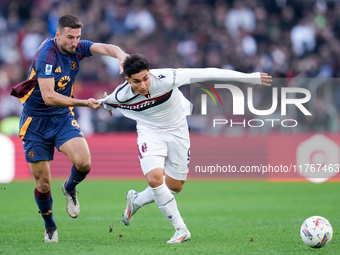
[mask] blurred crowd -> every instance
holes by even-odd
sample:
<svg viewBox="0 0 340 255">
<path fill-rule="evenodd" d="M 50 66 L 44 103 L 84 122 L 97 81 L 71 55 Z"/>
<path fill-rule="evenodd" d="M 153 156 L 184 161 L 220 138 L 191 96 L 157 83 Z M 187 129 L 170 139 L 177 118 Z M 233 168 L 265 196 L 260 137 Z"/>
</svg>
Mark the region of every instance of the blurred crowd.
<svg viewBox="0 0 340 255">
<path fill-rule="evenodd" d="M 265 72 L 286 82 L 281 86 L 299 86 L 309 88 L 310 82 L 293 82 L 297 78 L 301 80 L 313 78 L 320 82 L 313 86 L 311 109 L 315 113 L 312 118 L 299 117 L 302 124 L 299 130 L 309 132 L 337 132 L 340 106 L 340 84 L 336 83 L 340 75 L 340 0 L 169 0 L 0 0 L 0 120 L 21 116 L 21 106 L 19 100 L 9 95 L 10 87 L 26 79 L 28 70 L 37 48 L 44 39 L 55 35 L 58 17 L 66 13 L 72 13 L 78 15 L 84 24 L 82 31 L 82 39 L 116 44 L 128 53 L 142 53 L 149 59 L 151 68 L 212 67 L 231 69 L 243 72 Z M 84 60 L 77 77 L 75 96 L 82 98 L 92 97 L 100 98 L 104 91 L 111 92 L 125 77 L 119 74 L 118 62 L 113 59 L 102 57 L 92 57 L 91 61 Z M 78 107 L 77 113 L 81 127 L 85 133 L 135 130 L 135 123 L 122 117 L 117 111 L 112 119 L 103 109 L 95 111 Z M 271 102 L 271 96 L 264 89 L 256 93 L 257 102 Z M 188 97 L 188 86 L 184 86 L 183 91 Z"/>
</svg>

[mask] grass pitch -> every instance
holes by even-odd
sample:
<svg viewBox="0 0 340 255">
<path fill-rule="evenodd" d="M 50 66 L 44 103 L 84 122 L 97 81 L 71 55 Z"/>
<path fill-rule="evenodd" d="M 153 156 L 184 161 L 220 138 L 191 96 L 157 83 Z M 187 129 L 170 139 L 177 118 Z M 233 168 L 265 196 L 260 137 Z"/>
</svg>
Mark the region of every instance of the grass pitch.
<svg viewBox="0 0 340 255">
<path fill-rule="evenodd" d="M 171 245 L 165 243 L 174 233 L 174 229 L 157 208 L 154 203 L 146 206 L 137 212 L 131 225 L 126 228 L 121 217 L 126 205 L 125 194 L 131 188 L 141 192 L 146 186 L 146 182 L 142 180 L 99 181 L 88 179 L 78 186 L 81 213 L 77 219 L 70 218 L 65 210 L 65 200 L 61 190 L 62 181 L 52 181 L 52 191 L 54 202 L 54 216 L 58 227 L 59 243 L 44 243 L 44 225 L 33 197 L 34 181 L 0 184 L 0 254 L 78 254 L 198 254 L 328 254 L 339 254 L 340 248 L 340 192 L 339 183 L 328 183 L 314 184 L 305 182 L 277 183 L 262 181 L 208 181 L 188 180 L 182 192 L 176 196 L 179 209 L 192 235 L 192 240 L 186 243 Z M 322 249 L 313 249 L 306 246 L 302 241 L 299 234 L 300 226 L 305 219 L 314 215 L 320 215 L 330 220 L 334 232 L 332 241 Z"/>
</svg>

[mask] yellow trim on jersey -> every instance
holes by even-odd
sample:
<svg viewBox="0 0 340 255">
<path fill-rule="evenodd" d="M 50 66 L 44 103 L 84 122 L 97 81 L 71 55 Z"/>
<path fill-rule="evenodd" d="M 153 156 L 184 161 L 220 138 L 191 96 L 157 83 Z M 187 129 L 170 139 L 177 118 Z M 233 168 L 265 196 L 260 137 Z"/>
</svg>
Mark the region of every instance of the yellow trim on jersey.
<svg viewBox="0 0 340 255">
<path fill-rule="evenodd" d="M 73 97 L 74 83 L 73 83 L 71 88 L 71 92 L 70 97 L 72 98 Z M 74 107 L 72 106 L 73 107 L 69 107 L 71 115 L 74 116 L 74 112 L 73 111 Z"/>
<path fill-rule="evenodd" d="M 30 73 L 29 79 L 31 79 L 35 76 L 36 72 L 32 67 L 31 75 Z"/>
<path fill-rule="evenodd" d="M 19 98 L 19 99 L 23 105 L 25 102 L 32 93 L 35 87 L 35 86 L 23 97 Z M 32 68 L 31 74 L 30 75 L 28 79 L 32 79 L 35 75 L 36 73 L 34 69 Z"/>
<path fill-rule="evenodd" d="M 20 130 L 19 136 L 22 140 L 23 139 L 27 131 L 28 127 L 30 124 L 32 120 L 32 117 L 28 117 L 24 124 Z"/>
<path fill-rule="evenodd" d="M 73 96 L 74 88 L 74 84 L 73 82 L 71 89 L 70 97 L 72 98 Z"/>
<path fill-rule="evenodd" d="M 32 93 L 34 89 L 36 86 L 35 86 L 23 97 L 18 99 L 20 100 L 23 105 L 25 102 Z"/>
</svg>

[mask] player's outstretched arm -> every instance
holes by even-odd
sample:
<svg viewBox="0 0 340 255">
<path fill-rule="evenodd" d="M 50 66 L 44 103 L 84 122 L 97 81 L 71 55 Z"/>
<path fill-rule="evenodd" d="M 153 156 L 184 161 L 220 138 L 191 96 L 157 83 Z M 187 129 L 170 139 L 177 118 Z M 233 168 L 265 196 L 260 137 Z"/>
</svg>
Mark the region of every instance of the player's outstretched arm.
<svg viewBox="0 0 340 255">
<path fill-rule="evenodd" d="M 38 81 L 42 97 L 46 105 L 51 106 L 60 106 L 67 107 L 78 106 L 82 106 L 89 107 L 94 109 L 98 109 L 101 105 L 100 101 L 96 100 L 97 99 L 90 98 L 86 100 L 84 100 L 68 97 L 54 91 L 54 78 L 38 78 Z"/>
<path fill-rule="evenodd" d="M 196 82 L 214 81 L 231 82 L 239 82 L 247 84 L 257 85 L 270 86 L 272 81 L 270 76 L 266 73 L 255 72 L 253 73 L 245 73 L 237 71 L 225 69 L 213 68 L 178 68 L 180 69 L 175 69 L 176 73 L 176 85 L 179 86 L 192 83 L 193 79 Z"/>
<path fill-rule="evenodd" d="M 94 55 L 105 55 L 113 57 L 118 59 L 119 60 L 120 68 L 120 74 L 123 73 L 123 64 L 125 60 L 126 57 L 130 55 L 126 53 L 121 49 L 121 48 L 115 45 L 110 44 L 98 43 L 93 43 L 91 47 L 90 48 L 91 53 Z"/>
<path fill-rule="evenodd" d="M 261 79 L 261 85 L 264 86 L 271 86 L 272 78 L 273 77 L 269 75 L 266 73 L 260 73 Z"/>
</svg>

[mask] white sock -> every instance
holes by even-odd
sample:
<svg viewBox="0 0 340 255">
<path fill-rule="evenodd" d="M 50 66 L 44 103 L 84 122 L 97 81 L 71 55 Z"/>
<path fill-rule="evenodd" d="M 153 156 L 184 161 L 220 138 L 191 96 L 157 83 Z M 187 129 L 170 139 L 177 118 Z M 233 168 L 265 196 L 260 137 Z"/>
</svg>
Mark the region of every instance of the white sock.
<svg viewBox="0 0 340 255">
<path fill-rule="evenodd" d="M 163 184 L 155 188 L 150 188 L 153 194 L 154 200 L 166 218 L 174 225 L 175 229 L 182 228 L 186 228 L 186 226 L 178 210 L 176 201 L 173 195 L 164 183 Z"/>
<path fill-rule="evenodd" d="M 154 199 L 153 194 L 150 187 L 147 187 L 144 191 L 140 192 L 138 192 L 138 196 L 136 198 L 133 202 L 135 204 L 140 207 L 141 207 L 147 204 L 154 202 Z M 172 194 L 178 194 L 178 192 L 176 192 L 168 188 Z M 166 186 L 165 179 L 165 175 L 164 177 L 164 182 Z"/>
<path fill-rule="evenodd" d="M 138 193 L 138 195 L 134 201 L 132 202 L 137 205 L 141 207 L 147 204 L 154 202 L 154 197 L 150 187 L 148 187 L 143 191 Z"/>
</svg>

